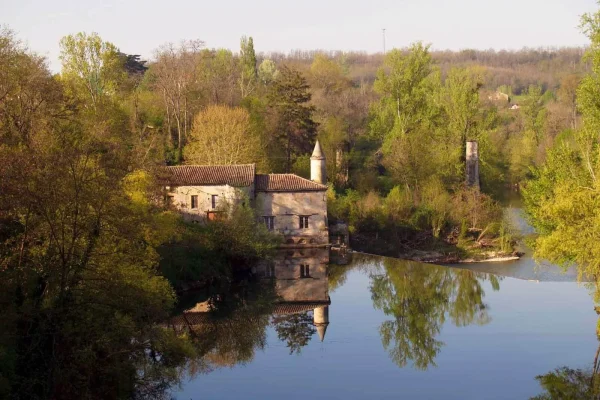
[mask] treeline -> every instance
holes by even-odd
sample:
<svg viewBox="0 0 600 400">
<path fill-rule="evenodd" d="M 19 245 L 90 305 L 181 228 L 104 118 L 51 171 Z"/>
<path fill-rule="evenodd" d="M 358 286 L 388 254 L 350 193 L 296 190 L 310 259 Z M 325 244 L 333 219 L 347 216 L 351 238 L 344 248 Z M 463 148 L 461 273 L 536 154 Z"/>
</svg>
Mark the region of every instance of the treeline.
<svg viewBox="0 0 600 400">
<path fill-rule="evenodd" d="M 112 398 L 159 398 L 180 378 L 179 368 L 197 351 L 185 338 L 160 326 L 175 308 L 175 285 L 187 281 L 223 281 L 224 286 L 234 276 L 234 266 L 248 264 L 267 255 L 278 242 L 263 226 L 258 225 L 252 209 L 240 205 L 231 210 L 231 219 L 200 226 L 186 225 L 177 212 L 164 206 L 162 189 L 153 172 L 164 163 L 164 148 L 153 144 L 157 138 L 148 124 L 141 124 L 136 91 L 145 68 L 136 58 L 120 54 L 115 47 L 93 35 L 67 36 L 61 43 L 62 74 L 51 75 L 43 58 L 28 51 L 9 30 L 0 30 L 0 321 L 0 398 L 35 399 Z"/>
<path fill-rule="evenodd" d="M 455 65 L 419 42 L 404 50 L 392 50 L 387 55 L 316 54 L 312 57 L 257 57 L 252 38 L 242 38 L 239 52 L 208 48 L 198 40 L 160 46 L 150 62 L 120 52 L 117 46 L 93 34 L 68 35 L 60 42 L 62 73 L 52 76 L 44 58 L 27 50 L 9 29 L 0 31 L 0 300 L 3 329 L 0 333 L 0 397 L 14 393 L 33 398 L 130 397 L 135 393 L 158 394 L 177 379 L 177 367 L 195 352 L 183 338 L 157 327 L 172 311 L 175 300 L 173 285 L 184 281 L 228 279 L 232 266 L 250 263 L 267 254 L 277 242 L 257 223 L 250 207 L 236 207 L 231 219 L 197 227 L 186 225 L 174 211 L 165 208 L 155 170 L 166 164 L 226 164 L 255 162 L 263 172 L 294 172 L 308 177 L 310 153 L 318 137 L 326 154 L 330 187 L 330 218 L 348 221 L 355 235 L 378 236 L 410 247 L 420 235 L 469 249 L 491 243 L 495 246 L 507 245 L 497 201 L 506 186 L 531 177 L 530 166 L 543 164 L 548 149 L 581 125 L 574 95 L 584 64 L 567 61 L 576 56 L 563 49 L 560 56 L 534 55 L 509 63 L 507 76 L 520 76 L 522 63 L 547 64 L 548 79 L 536 74 L 523 80 L 526 91 L 510 79 L 493 80 L 492 66 L 464 54 Z M 464 186 L 464 148 L 466 139 L 480 142 L 482 191 Z M 516 102 L 496 95 L 496 90 L 518 98 L 519 110 L 508 108 Z"/>
<path fill-rule="evenodd" d="M 447 198 L 464 198 L 464 140 L 478 140 L 481 151 L 482 204 L 492 204 L 489 199 L 499 200 L 508 187 L 513 187 L 531 176 L 530 166 L 539 165 L 559 134 L 577 127 L 580 119 L 575 103 L 575 89 L 589 65 L 581 59 L 581 49 L 527 49 L 515 52 L 466 50 L 459 52 L 432 51 L 423 43 L 385 54 L 306 52 L 256 54 L 252 38 L 242 37 L 239 51 L 207 48 L 203 42 L 195 40 L 159 46 L 149 62 L 136 55 L 121 54 L 116 45 L 103 41 L 97 34 L 66 36 L 61 42 L 62 72 L 50 80 L 53 85 L 62 85 L 68 112 L 84 109 L 90 130 L 97 131 L 114 147 L 127 148 L 134 166 L 147 171 L 164 164 L 213 164 L 256 163 L 261 172 L 293 172 L 308 178 L 310 152 L 317 138 L 322 142 L 327 158 L 328 175 L 335 192 L 330 218 L 352 221 L 352 230 L 369 225 L 385 230 L 393 227 L 361 223 L 353 216 L 366 214 L 349 210 L 334 204 L 349 204 L 344 197 L 386 198 L 394 188 L 410 201 L 400 216 L 379 216 L 382 221 L 402 220 L 405 227 L 443 237 L 469 224 L 466 218 L 442 207 Z M 2 139 L 13 144 L 22 144 L 21 131 L 36 118 L 32 114 L 27 122 L 7 108 L 5 115 L 11 128 Z M 482 231 L 496 220 L 469 218 L 484 221 L 467 228 Z M 439 197 L 425 202 L 426 193 L 439 193 Z M 41 114 L 41 108 L 29 107 Z"/>
<path fill-rule="evenodd" d="M 577 265 L 581 277 L 597 282 L 600 272 L 600 254 L 598 250 L 597 242 L 600 237 L 600 223 L 598 217 L 598 206 L 600 199 L 600 187 L 598 179 L 600 168 L 600 106 L 598 102 L 600 77 L 598 73 L 600 69 L 600 12 L 582 16 L 582 28 L 592 43 L 585 56 L 591 65 L 591 72 L 582 78 L 580 84 L 569 91 L 576 105 L 574 112 L 580 112 L 583 120 L 557 137 L 552 146 L 548 149 L 546 159 L 535 168 L 524 192 L 525 201 L 529 217 L 538 234 L 534 242 L 537 257 L 549 260 L 567 267 Z"/>
</svg>

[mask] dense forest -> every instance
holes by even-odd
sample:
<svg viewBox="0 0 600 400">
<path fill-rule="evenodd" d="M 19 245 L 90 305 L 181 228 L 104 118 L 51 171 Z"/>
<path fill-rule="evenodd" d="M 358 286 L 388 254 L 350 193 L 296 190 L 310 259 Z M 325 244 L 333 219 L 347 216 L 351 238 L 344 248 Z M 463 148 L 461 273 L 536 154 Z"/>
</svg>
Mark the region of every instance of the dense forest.
<svg viewBox="0 0 600 400">
<path fill-rule="evenodd" d="M 382 54 L 327 52 L 256 53 L 252 37 L 241 37 L 240 50 L 212 49 L 197 40 L 159 46 L 150 60 L 127 54 L 95 33 L 67 35 L 60 41 L 62 72 L 52 75 L 44 58 L 28 50 L 10 28 L 0 30 L 0 307 L 0 397 L 18 394 L 28 398 L 118 398 L 158 396 L 181 376 L 181 364 L 203 352 L 185 336 L 160 328 L 176 305 L 175 290 L 187 282 L 210 282 L 227 288 L 239 265 L 247 265 L 270 254 L 279 241 L 255 220 L 252 209 L 235 205 L 230 218 L 200 226 L 187 224 L 163 202 L 157 172 L 163 165 L 256 163 L 260 172 L 292 172 L 308 177 L 310 152 L 318 138 L 327 156 L 330 221 L 347 221 L 358 246 L 378 240 L 408 249 L 424 244 L 451 246 L 463 252 L 490 245 L 511 252 L 511 229 L 502 222 L 501 202 L 508 191 L 523 187 L 531 217 L 539 232 L 537 252 L 552 260 L 589 266 L 584 271 L 593 275 L 598 271 L 597 239 L 598 95 L 600 15 L 584 16 L 584 28 L 592 40 L 590 49 L 529 49 L 517 51 L 433 51 L 423 42 Z M 465 141 L 477 140 L 480 148 L 481 189 L 465 186 Z"/>
</svg>

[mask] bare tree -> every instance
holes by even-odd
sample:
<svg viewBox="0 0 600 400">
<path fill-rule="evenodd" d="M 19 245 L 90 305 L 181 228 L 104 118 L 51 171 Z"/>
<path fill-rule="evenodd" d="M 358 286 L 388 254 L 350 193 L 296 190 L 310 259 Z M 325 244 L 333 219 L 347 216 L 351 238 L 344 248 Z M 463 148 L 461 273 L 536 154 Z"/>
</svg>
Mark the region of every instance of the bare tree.
<svg viewBox="0 0 600 400">
<path fill-rule="evenodd" d="M 177 48 L 172 42 L 162 46 L 155 52 L 156 61 L 151 70 L 154 77 L 155 90 L 161 93 L 165 104 L 168 130 L 170 134 L 174 125 L 177 135 L 178 158 L 181 159 L 183 146 L 190 126 L 190 121 L 193 114 L 190 109 L 191 93 L 198 87 L 198 70 L 202 56 L 201 51 L 204 46 L 204 42 L 199 40 L 191 40 L 189 41 L 182 41 Z"/>
</svg>

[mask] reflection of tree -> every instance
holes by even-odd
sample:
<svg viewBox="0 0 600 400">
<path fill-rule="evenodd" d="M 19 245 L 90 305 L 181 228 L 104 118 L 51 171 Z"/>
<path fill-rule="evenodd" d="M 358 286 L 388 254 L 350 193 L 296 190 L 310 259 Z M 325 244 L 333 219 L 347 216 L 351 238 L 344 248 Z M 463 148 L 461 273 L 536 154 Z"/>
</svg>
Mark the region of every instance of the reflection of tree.
<svg viewBox="0 0 600 400">
<path fill-rule="evenodd" d="M 573 369 L 563 366 L 543 375 L 535 376 L 545 392 L 530 399 L 533 400 L 576 400 L 581 399 L 600 400 L 600 344 L 594 358 L 592 370 Z M 600 341 L 600 320 L 597 327 L 598 338 Z M 596 312 L 600 315 L 600 309 L 596 308 Z M 596 296 L 599 296 L 597 291 Z"/>
<path fill-rule="evenodd" d="M 192 376 L 198 373 L 207 372 L 223 367 L 232 367 L 238 364 L 244 364 L 253 360 L 256 350 L 262 350 L 266 343 L 266 329 L 269 323 L 269 316 L 273 308 L 274 293 L 272 288 L 261 285 L 242 286 L 231 286 L 226 294 L 214 295 L 207 301 L 210 306 L 211 312 L 201 313 L 201 322 L 189 325 L 189 336 L 197 355 L 189 362 L 188 371 Z"/>
<path fill-rule="evenodd" d="M 304 312 L 300 313 L 283 315 L 273 315 L 272 322 L 280 340 L 286 342 L 287 346 L 290 350 L 290 354 L 296 353 L 299 354 L 302 348 L 307 345 L 316 331 L 313 324 L 313 319 L 309 312 Z"/>
<path fill-rule="evenodd" d="M 484 292 L 481 286 L 481 280 L 490 279 L 495 290 L 499 289 L 498 282 L 495 277 L 464 270 L 459 270 L 394 259 L 385 259 L 383 265 L 385 273 L 371 276 L 371 290 L 374 307 L 394 318 L 384 322 L 380 327 L 380 333 L 383 345 L 398 366 L 403 367 L 411 360 L 418 369 L 425 369 L 431 365 L 435 365 L 435 359 L 444 343 L 436 339 L 448 315 L 456 326 L 465 326 L 473 323 L 485 324 L 490 321 L 487 311 L 487 307 L 483 301 Z"/>
<path fill-rule="evenodd" d="M 347 272 L 352 268 L 346 265 L 342 265 L 330 264 L 327 271 L 328 281 L 328 286 L 329 292 L 334 292 L 338 288 L 344 285 L 347 279 Z"/>
<path fill-rule="evenodd" d="M 190 335 L 197 352 L 196 369 L 206 372 L 222 367 L 232 367 L 238 364 L 244 364 L 253 360 L 256 350 L 262 350 L 266 343 L 266 330 L 269 320 L 268 314 L 252 314 L 241 310 L 226 318 L 216 319 L 195 327 Z"/>
<path fill-rule="evenodd" d="M 593 378 L 598 374 L 591 371 L 586 371 L 579 369 L 573 369 L 566 367 L 561 367 L 551 372 L 536 377 L 545 392 L 537 396 L 531 398 L 531 400 L 559 400 L 600 399 L 600 389 L 598 384 L 598 380 Z"/>
</svg>

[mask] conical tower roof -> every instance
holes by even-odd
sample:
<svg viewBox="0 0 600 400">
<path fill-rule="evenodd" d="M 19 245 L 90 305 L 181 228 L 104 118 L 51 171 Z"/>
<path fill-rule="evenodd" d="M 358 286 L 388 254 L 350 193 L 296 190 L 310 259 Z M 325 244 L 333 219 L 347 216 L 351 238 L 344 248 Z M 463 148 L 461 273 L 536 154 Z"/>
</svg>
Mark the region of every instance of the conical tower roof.
<svg viewBox="0 0 600 400">
<path fill-rule="evenodd" d="M 324 159 L 325 157 L 320 144 L 318 140 L 317 140 L 315 145 L 314 150 L 312 154 L 311 159 Z"/>
<path fill-rule="evenodd" d="M 321 343 L 322 341 L 323 343 L 326 332 L 328 324 L 320 324 L 316 326 L 316 329 L 319 336 Z"/>
</svg>

